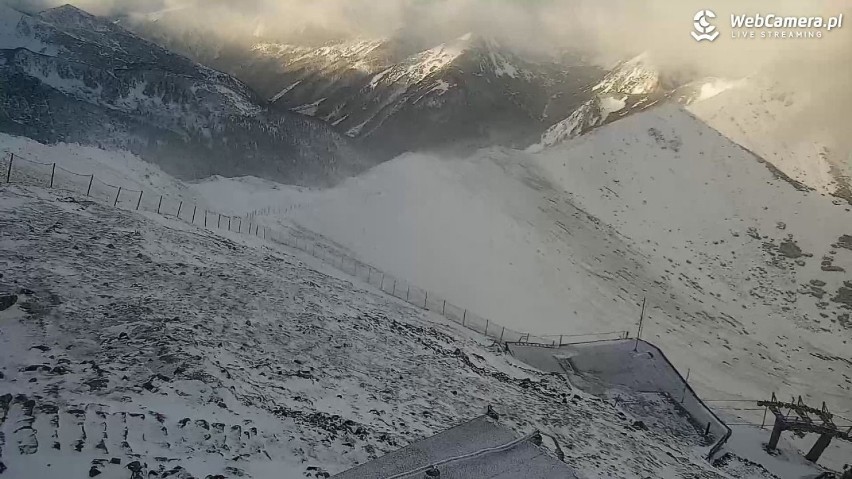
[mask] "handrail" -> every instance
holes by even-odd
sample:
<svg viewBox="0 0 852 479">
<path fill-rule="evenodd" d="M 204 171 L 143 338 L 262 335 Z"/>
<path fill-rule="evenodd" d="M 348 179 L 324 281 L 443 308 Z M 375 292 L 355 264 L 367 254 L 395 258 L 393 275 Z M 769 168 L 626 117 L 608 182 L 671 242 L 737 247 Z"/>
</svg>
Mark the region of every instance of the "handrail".
<svg viewBox="0 0 852 479">
<path fill-rule="evenodd" d="M 681 374 L 660 348 L 653 344 L 644 340 L 640 339 L 638 340 L 657 351 L 662 359 L 671 367 L 684 384 L 685 388 L 694 396 L 704 409 L 717 421 L 724 427 L 726 431 L 722 438 L 717 441 L 707 454 L 707 460 L 711 461 L 713 457 L 724 445 L 732 435 L 732 429 L 723 421 L 715 413 L 701 398 L 694 390 L 689 383 Z"/>
<path fill-rule="evenodd" d="M 724 445 L 728 441 L 732 434 L 732 430 L 701 398 L 694 390 L 686 379 L 682 375 L 659 347 L 645 340 L 639 339 L 642 343 L 655 350 L 668 366 L 673 370 L 685 387 L 705 410 L 726 430 L 723 436 L 712 446 L 707 455 L 707 460 L 711 461 L 713 457 Z M 558 349 L 558 347 L 551 344 L 531 343 L 517 341 L 515 342 L 506 342 L 507 347 L 512 344 L 524 346 L 540 347 L 554 349 Z M 562 346 L 570 345 L 587 344 L 618 341 L 623 341 L 623 339 L 604 339 L 600 340 L 566 344 Z"/>
</svg>

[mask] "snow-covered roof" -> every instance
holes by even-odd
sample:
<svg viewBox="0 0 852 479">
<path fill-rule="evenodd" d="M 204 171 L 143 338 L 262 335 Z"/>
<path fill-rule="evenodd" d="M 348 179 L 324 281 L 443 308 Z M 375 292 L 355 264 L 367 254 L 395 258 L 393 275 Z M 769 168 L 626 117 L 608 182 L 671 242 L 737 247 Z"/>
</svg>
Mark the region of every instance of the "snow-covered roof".
<svg viewBox="0 0 852 479">
<path fill-rule="evenodd" d="M 530 437 L 517 437 L 509 430 L 498 424 L 496 420 L 488 416 L 481 416 L 467 422 L 339 474 L 333 477 L 340 479 L 366 479 L 406 477 L 426 477 L 426 469 L 435 464 L 441 479 L 470 479 L 487 478 L 491 479 L 540 478 L 580 478 L 569 466 L 547 455 L 545 451 L 532 442 Z"/>
</svg>

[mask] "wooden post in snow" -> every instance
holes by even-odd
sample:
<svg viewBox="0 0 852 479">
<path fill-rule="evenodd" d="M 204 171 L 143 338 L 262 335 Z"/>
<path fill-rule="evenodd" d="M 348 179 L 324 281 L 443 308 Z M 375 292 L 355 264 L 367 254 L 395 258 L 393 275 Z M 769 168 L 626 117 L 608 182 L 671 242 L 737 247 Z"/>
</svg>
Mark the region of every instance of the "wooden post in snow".
<svg viewBox="0 0 852 479">
<path fill-rule="evenodd" d="M 642 330 L 644 317 L 645 306 L 646 302 L 646 298 L 643 297 L 642 309 L 641 309 L 639 326 L 636 339 L 634 348 L 634 352 L 638 352 L 638 346 Z"/>
<path fill-rule="evenodd" d="M 6 180 L 8 184 L 9 183 L 12 169 L 12 165 L 14 160 L 14 153 L 10 152 L 9 166 L 8 167 L 7 172 L 7 176 Z"/>
</svg>

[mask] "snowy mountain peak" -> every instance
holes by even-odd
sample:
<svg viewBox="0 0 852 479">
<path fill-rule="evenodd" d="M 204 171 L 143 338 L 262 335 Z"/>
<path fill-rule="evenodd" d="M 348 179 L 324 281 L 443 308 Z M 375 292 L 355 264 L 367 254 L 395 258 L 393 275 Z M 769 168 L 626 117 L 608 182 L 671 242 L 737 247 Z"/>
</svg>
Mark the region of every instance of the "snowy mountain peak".
<svg viewBox="0 0 852 479">
<path fill-rule="evenodd" d="M 600 94 L 620 94 L 643 95 L 652 93 L 660 88 L 660 72 L 651 62 L 649 53 L 645 52 L 619 64 L 607 74 L 603 80 L 593 87 L 593 90 Z"/>
<path fill-rule="evenodd" d="M 54 23 L 59 23 L 69 27 L 73 26 L 80 28 L 102 28 L 110 23 L 70 4 L 60 6 L 42 11 L 38 16 L 46 21 Z"/>
<path fill-rule="evenodd" d="M 96 19 L 95 16 L 71 4 L 64 4 L 59 6 L 47 9 L 40 12 L 39 16 L 44 16 L 49 15 L 55 18 L 62 16 L 69 18 Z"/>
</svg>

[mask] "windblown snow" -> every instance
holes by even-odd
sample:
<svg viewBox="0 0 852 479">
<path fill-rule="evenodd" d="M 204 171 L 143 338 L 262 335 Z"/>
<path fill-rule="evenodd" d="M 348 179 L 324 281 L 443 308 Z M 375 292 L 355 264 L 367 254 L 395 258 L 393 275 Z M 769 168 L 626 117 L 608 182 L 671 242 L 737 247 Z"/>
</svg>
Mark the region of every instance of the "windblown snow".
<svg viewBox="0 0 852 479">
<path fill-rule="evenodd" d="M 8 478 L 99 477 L 325 477 L 481 414 L 489 403 L 501 413 L 501 421 L 523 434 L 539 428 L 565 461 L 586 477 L 677 477 L 724 478 L 731 465 L 717 469 L 704 460 L 705 442 L 674 438 L 672 430 L 639 427 L 632 412 L 572 388 L 563 378 L 530 370 L 484 339 L 432 314 L 390 297 L 299 252 L 261 239 L 213 232 L 154 215 L 128 212 L 55 190 L 2 185 L 0 189 L 0 259 L 3 289 L 17 292 L 18 303 L 0 312 L 0 343 L 6 354 L 0 356 L 0 458 Z"/>
<path fill-rule="evenodd" d="M 812 192 L 675 106 L 663 106 L 621 120 L 534 156 L 511 150 L 485 150 L 471 158 L 444 161 L 424 155 L 405 155 L 331 190 L 308 193 L 288 218 L 334 239 L 367 261 L 509 327 L 543 333 L 582 333 L 635 328 L 643 296 L 649 298 L 647 337 L 662 344 L 684 370 L 690 368 L 696 389 L 707 398 L 761 398 L 775 392 L 784 397 L 800 394 L 818 404 L 824 400 L 839 412 L 852 410 L 848 397 L 852 381 L 847 351 L 850 338 L 849 273 L 852 268 L 852 251 L 844 246 L 851 234 L 849 207 Z"/>
<path fill-rule="evenodd" d="M 708 445 L 665 425 L 644 429 L 634 427 L 638 413 L 575 390 L 560 377 L 534 372 L 478 336 L 432 313 L 419 310 L 281 244 L 208 231 L 154 215 L 126 212 L 53 190 L 0 186 L 0 285 L 18 292 L 18 303 L 0 313 L 0 344 L 9 354 L 0 357 L 2 439 L 0 457 L 10 477 L 77 477 L 94 468 L 106 477 L 126 477 L 128 470 L 155 476 L 325 477 L 476 416 L 491 403 L 520 434 L 536 428 L 553 437 L 567 463 L 586 477 L 772 477 L 767 470 L 735 457 L 713 466 L 704 459 Z M 265 209 L 259 220 L 274 228 L 307 227 L 367 262 L 508 327 L 535 333 L 578 334 L 635 328 L 642 298 L 648 298 L 643 337 L 660 345 L 705 400 L 799 396 L 849 417 L 852 368 L 847 352 L 852 333 L 852 234 L 849 208 L 804 187 L 676 106 L 663 106 L 631 116 L 537 154 L 494 148 L 467 158 L 442 159 L 420 154 L 404 155 L 327 191 L 295 188 L 251 178 L 213 178 L 193 184 L 180 183 L 129 155 L 67 145 L 49 147 L 3 135 L 0 148 L 45 162 L 182 197 L 237 215 Z M 767 460 L 759 451 L 760 434 L 743 428 L 741 441 L 727 448 L 752 460 Z M 801 470 L 776 464 L 770 468 L 778 477 L 796 477 Z"/>
</svg>

